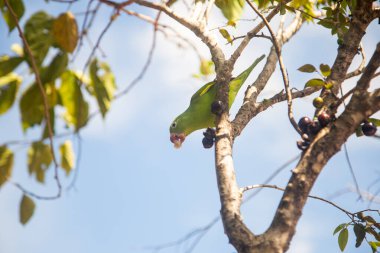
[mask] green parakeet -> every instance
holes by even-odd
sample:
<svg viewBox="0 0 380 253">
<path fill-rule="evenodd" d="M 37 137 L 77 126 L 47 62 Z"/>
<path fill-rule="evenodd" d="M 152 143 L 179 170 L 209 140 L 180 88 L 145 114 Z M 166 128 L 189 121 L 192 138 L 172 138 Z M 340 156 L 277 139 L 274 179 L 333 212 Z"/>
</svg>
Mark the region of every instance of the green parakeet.
<svg viewBox="0 0 380 253">
<path fill-rule="evenodd" d="M 216 82 L 212 81 L 201 87 L 191 98 L 190 104 L 186 111 L 181 114 L 177 117 L 175 119 L 170 126 L 170 141 L 173 142 L 175 147 L 179 148 L 187 136 L 194 131 L 201 129 L 215 126 L 215 115 L 211 111 L 211 105 L 215 99 L 216 93 Z M 229 84 L 229 109 L 234 101 L 239 90 L 253 69 L 265 56 L 264 54 L 254 61 L 252 65 L 235 78 L 232 79 Z"/>
<path fill-rule="evenodd" d="M 236 20 L 240 18 L 243 12 L 244 4 L 245 4 L 245 0 L 215 0 L 215 3 L 217 7 L 221 10 L 224 16 L 224 17 L 228 19 L 230 23 L 234 24 Z"/>
</svg>

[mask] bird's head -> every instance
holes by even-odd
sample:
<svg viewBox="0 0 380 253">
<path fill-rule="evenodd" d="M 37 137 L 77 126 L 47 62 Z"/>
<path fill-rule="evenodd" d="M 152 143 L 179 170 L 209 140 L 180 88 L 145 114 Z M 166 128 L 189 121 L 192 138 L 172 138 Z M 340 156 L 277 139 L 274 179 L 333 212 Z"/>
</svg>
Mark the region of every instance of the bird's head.
<svg viewBox="0 0 380 253">
<path fill-rule="evenodd" d="M 174 145 L 175 148 L 180 148 L 186 137 L 185 131 L 184 130 L 181 126 L 181 122 L 179 118 L 176 118 L 172 123 L 169 130 L 170 132 L 170 140 Z"/>
</svg>

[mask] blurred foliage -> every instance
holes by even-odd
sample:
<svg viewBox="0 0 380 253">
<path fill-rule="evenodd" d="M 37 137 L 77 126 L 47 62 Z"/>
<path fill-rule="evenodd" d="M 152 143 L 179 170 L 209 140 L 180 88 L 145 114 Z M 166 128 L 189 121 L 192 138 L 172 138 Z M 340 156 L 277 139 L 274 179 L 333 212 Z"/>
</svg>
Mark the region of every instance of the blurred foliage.
<svg viewBox="0 0 380 253">
<path fill-rule="evenodd" d="M 46 183 L 45 175 L 53 163 L 53 153 L 46 138 L 50 138 L 45 116 L 46 110 L 49 114 L 53 137 L 57 134 L 56 125 L 65 125 L 66 129 L 75 133 L 80 131 L 88 122 L 90 115 L 89 100 L 93 99 L 97 102 L 100 113 L 104 118 L 109 110 L 116 90 L 115 78 L 108 64 L 99 61 L 95 58 L 91 61 L 88 74 L 70 69 L 70 60 L 77 47 L 79 36 L 77 21 L 74 15 L 70 12 L 64 12 L 55 17 L 43 11 L 38 11 L 29 17 L 22 28 L 27 44 L 19 45 L 13 44 L 11 50 L 17 54 L 4 55 L 0 56 L 0 115 L 7 113 L 18 100 L 22 128 L 25 133 L 32 128 L 41 128 L 41 139 L 31 143 L 27 153 L 27 172 L 39 183 Z M 73 145 L 70 140 L 64 140 L 58 147 L 60 158 L 60 166 L 67 176 L 75 169 L 75 154 Z M 3 144 L 0 148 L 0 187 L 10 179 L 12 173 L 14 156 L 11 150 Z M 25 225 L 34 213 L 35 204 L 30 197 L 24 195 L 20 204 L 20 222 Z M 10 32 L 15 31 L 16 23 L 4 0 L 0 0 L 0 9 Z M 19 20 L 23 18 L 25 7 L 22 0 L 7 1 Z M 43 90 L 43 94 L 33 70 L 29 50 L 36 63 Z M 16 73 L 21 66 L 27 67 L 30 71 L 29 77 L 23 78 Z M 22 80 L 32 80 L 37 80 L 25 86 Z M 46 108 L 44 98 L 45 96 L 48 108 Z"/>
</svg>

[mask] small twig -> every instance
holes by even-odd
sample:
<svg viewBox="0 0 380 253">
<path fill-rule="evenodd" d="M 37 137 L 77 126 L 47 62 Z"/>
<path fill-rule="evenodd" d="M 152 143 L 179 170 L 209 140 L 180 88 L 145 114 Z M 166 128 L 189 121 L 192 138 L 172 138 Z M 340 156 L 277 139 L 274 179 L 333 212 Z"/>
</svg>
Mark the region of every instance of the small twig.
<svg viewBox="0 0 380 253">
<path fill-rule="evenodd" d="M 344 147 L 345 157 L 351 174 L 357 191 L 359 196 L 358 200 L 362 200 L 363 198 L 361 194 L 359 185 L 352 166 L 348 152 L 347 145 L 348 144 L 344 143 Z"/>
<path fill-rule="evenodd" d="M 275 185 L 262 184 L 259 184 L 255 185 L 247 186 L 241 189 L 241 192 L 244 193 L 244 192 L 252 189 L 261 188 L 270 188 L 282 191 L 285 191 L 285 189 L 277 186 Z M 326 199 L 316 196 L 312 195 L 308 195 L 309 198 L 320 200 L 333 206 L 350 216 L 353 217 L 354 215 L 355 214 L 351 212 Z"/>
<path fill-rule="evenodd" d="M 98 6 L 92 11 L 90 11 L 91 6 L 94 0 L 90 0 L 87 5 L 87 6 L 83 23 L 82 24 L 81 35 L 80 33 L 78 45 L 74 54 L 72 61 L 74 61 L 79 53 L 81 48 L 83 45 L 83 38 L 87 33 L 87 29 L 86 27 L 88 18 L 91 13 L 93 18 L 97 12 L 99 7 L 100 7 L 100 3 L 98 3 Z"/>
<path fill-rule="evenodd" d="M 53 198 L 59 198 L 61 195 L 62 187 L 59 179 L 58 170 L 59 166 L 56 157 L 54 149 L 53 132 L 50 120 L 49 106 L 46 93 L 40 77 L 37 65 L 34 57 L 30 47 L 19 24 L 19 20 L 18 20 L 17 16 L 7 0 L 3 0 L 8 9 L 15 23 L 20 36 L 24 44 L 26 51 L 30 58 L 31 66 L 35 75 L 35 79 L 38 86 L 43 100 L 44 110 L 44 115 L 48 132 L 50 144 L 50 149 L 53 160 L 54 165 L 54 178 L 57 184 L 58 190 L 57 195 Z M 37 195 L 27 191 L 20 186 L 19 189 L 23 190 L 23 192 L 31 196 L 36 197 Z"/>
<path fill-rule="evenodd" d="M 151 250 L 156 253 L 163 249 L 172 247 L 180 245 L 197 235 L 199 236 L 195 239 L 186 252 L 191 253 L 199 242 L 212 227 L 220 220 L 221 216 L 217 216 L 207 224 L 201 228 L 195 229 L 190 232 L 183 237 L 175 241 L 155 246 L 147 247 L 147 249 Z M 300 155 L 298 155 L 286 162 L 274 171 L 264 182 L 264 184 L 267 184 L 274 179 L 277 175 L 300 157 Z M 262 190 L 262 187 L 256 191 L 243 200 L 242 205 L 248 202 Z"/>
<path fill-rule="evenodd" d="M 294 118 L 292 110 L 292 99 L 291 92 L 289 86 L 289 82 L 286 70 L 283 61 L 281 53 L 281 50 L 279 46 L 275 35 L 270 25 L 267 20 L 253 4 L 248 0 L 246 1 L 248 4 L 262 20 L 269 31 L 272 38 L 273 45 L 275 46 L 276 52 L 279 62 L 280 68 L 282 75 L 286 93 L 287 97 L 288 109 L 288 117 L 295 130 L 302 136 L 302 132 L 298 126 L 298 125 Z"/>
<path fill-rule="evenodd" d="M 253 36 L 253 38 L 264 38 L 269 40 L 272 41 L 272 37 L 265 35 L 263 33 L 258 35 Z M 234 41 L 239 39 L 243 39 L 247 36 L 244 35 L 242 36 L 233 37 L 232 42 L 234 42 Z"/>
<path fill-rule="evenodd" d="M 90 63 L 92 59 L 95 54 L 96 51 L 99 47 L 101 41 L 103 37 L 109 29 L 110 28 L 112 24 L 115 19 L 114 16 L 111 16 L 109 21 L 106 26 L 103 30 L 98 38 L 96 43 L 91 52 L 84 66 L 82 73 L 84 74 Z"/>
<path fill-rule="evenodd" d="M 149 52 L 148 57 L 141 71 L 137 77 L 122 91 L 120 93 L 116 94 L 114 98 L 116 99 L 126 94 L 140 81 L 141 81 L 149 67 L 151 63 L 156 46 L 157 36 L 157 26 L 154 26 L 154 30 L 152 44 Z"/>
</svg>

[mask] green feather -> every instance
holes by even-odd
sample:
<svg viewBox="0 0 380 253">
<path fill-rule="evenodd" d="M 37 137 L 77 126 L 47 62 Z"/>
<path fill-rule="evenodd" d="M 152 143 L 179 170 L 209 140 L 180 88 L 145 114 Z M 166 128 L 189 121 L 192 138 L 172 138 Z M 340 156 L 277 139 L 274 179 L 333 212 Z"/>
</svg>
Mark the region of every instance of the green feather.
<svg viewBox="0 0 380 253">
<path fill-rule="evenodd" d="M 205 128 L 210 127 L 215 127 L 215 115 L 211 113 L 211 103 L 215 100 L 216 92 L 216 83 L 217 82 L 213 81 L 208 83 L 203 86 L 192 96 L 189 107 L 181 114 L 174 120 L 170 127 L 170 133 L 183 134 L 188 135 L 194 131 Z M 253 69 L 266 55 L 263 55 L 256 59 L 252 65 L 235 78 L 232 79 L 229 84 L 230 88 L 229 95 L 229 109 L 234 101 L 238 92 L 246 80 Z"/>
</svg>

